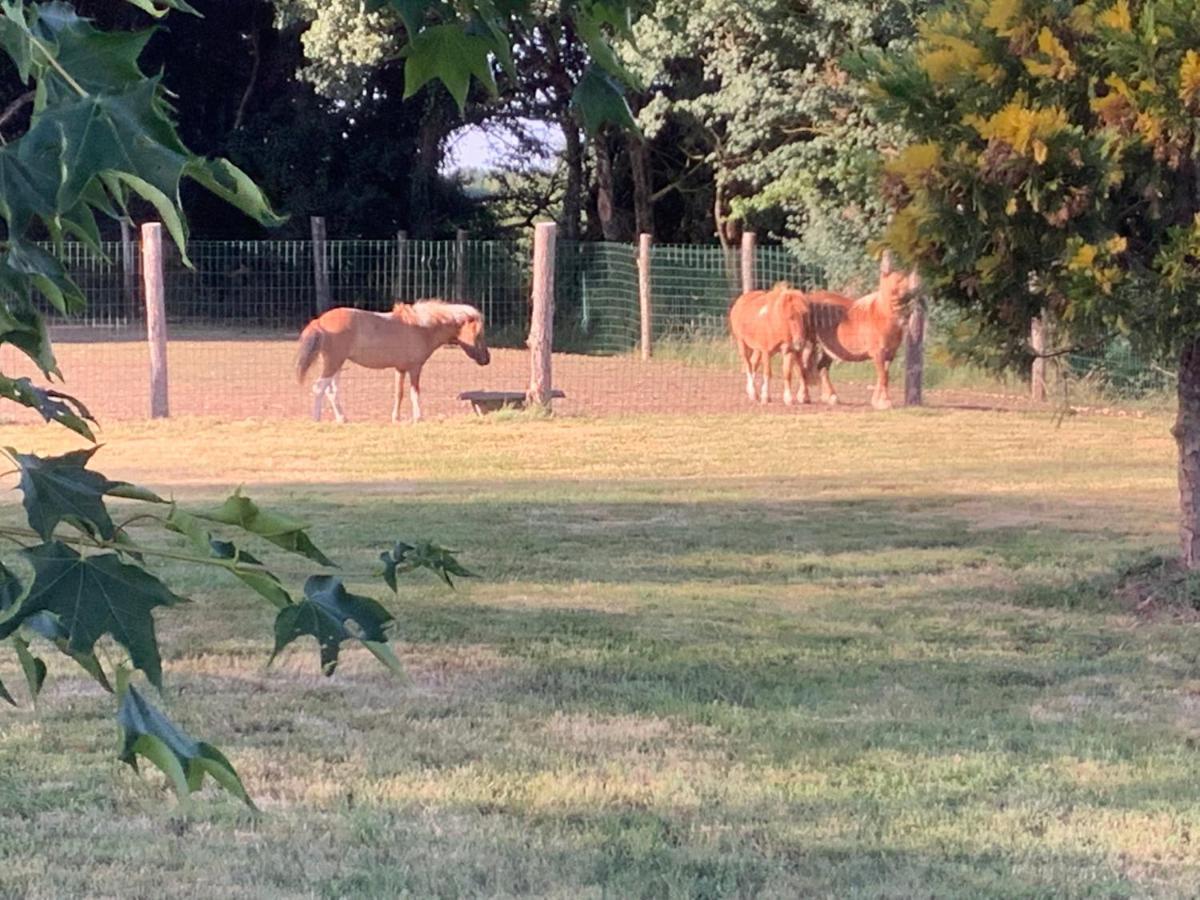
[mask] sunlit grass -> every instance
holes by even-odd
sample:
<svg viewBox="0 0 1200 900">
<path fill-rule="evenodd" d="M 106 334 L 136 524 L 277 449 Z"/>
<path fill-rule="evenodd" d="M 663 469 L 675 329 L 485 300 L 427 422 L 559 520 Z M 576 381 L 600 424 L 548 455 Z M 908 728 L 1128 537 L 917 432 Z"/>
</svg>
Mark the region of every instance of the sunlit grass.
<svg viewBox="0 0 1200 900">
<path fill-rule="evenodd" d="M 408 682 L 391 680 L 365 651 L 349 650 L 333 680 L 319 676 L 314 646 L 304 643 L 267 668 L 273 610 L 232 583 L 172 566 L 162 572 L 196 602 L 161 615 L 170 712 L 194 733 L 225 749 L 265 813 L 256 819 L 211 790 L 181 807 L 153 773 L 141 779 L 117 764 L 110 700 L 56 660 L 41 708 L 0 713 L 0 895 L 29 896 L 890 896 L 1192 896 L 1200 879 L 1199 649 L 1197 626 L 1187 621 L 1135 621 L 1111 593 L 1120 569 L 1173 546 L 1174 469 L 1168 419 L 899 410 L 891 414 L 542 420 L 513 416 L 413 426 L 225 423 L 198 420 L 112 427 L 96 463 L 103 471 L 194 503 L 216 501 L 233 486 L 311 521 L 316 542 L 343 564 L 353 588 L 385 597 L 364 575 L 389 539 L 421 535 L 458 548 L 481 577 L 449 591 L 429 577 L 409 578 L 392 604 Z M 49 452 L 76 445 L 50 429 L 0 428 L 3 444 Z M 19 685 L 14 659 L 0 651 L 0 677 Z M 13 493 L 5 518 L 20 517 Z"/>
</svg>

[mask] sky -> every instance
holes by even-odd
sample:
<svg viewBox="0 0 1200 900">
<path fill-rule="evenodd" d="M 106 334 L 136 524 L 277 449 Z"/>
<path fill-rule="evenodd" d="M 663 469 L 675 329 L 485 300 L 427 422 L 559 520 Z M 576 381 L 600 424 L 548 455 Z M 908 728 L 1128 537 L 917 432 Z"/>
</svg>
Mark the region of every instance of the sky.
<svg viewBox="0 0 1200 900">
<path fill-rule="evenodd" d="M 508 129 L 496 126 L 478 126 L 472 125 L 463 127 L 451 135 L 441 169 L 444 174 L 450 174 L 464 168 L 494 169 L 500 166 L 513 150 L 514 140 Z M 545 123 L 526 120 L 526 127 L 543 138 L 551 150 L 541 160 L 546 168 L 550 168 L 563 145 L 562 133 L 557 127 Z"/>
</svg>

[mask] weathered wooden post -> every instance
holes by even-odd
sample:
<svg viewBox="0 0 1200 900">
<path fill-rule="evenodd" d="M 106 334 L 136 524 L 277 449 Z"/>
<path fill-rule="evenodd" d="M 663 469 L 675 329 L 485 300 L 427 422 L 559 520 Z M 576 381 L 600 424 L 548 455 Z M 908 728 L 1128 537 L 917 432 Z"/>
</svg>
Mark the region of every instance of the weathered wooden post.
<svg viewBox="0 0 1200 900">
<path fill-rule="evenodd" d="M 552 379 L 551 358 L 553 334 L 555 253 L 556 227 L 555 223 L 537 223 L 534 232 L 531 326 L 528 341 L 531 363 L 531 376 L 527 396 L 527 403 L 549 410 L 551 406 Z"/>
<path fill-rule="evenodd" d="M 644 233 L 639 235 L 638 254 L 637 258 L 638 268 L 638 281 L 640 312 L 641 360 L 649 360 L 652 355 L 652 305 L 651 282 L 651 251 L 652 235 Z"/>
<path fill-rule="evenodd" d="M 925 296 L 915 293 L 920 290 L 920 278 L 914 273 L 910 278 L 909 289 L 913 294 L 905 336 L 905 404 L 909 406 L 919 406 L 923 404 L 923 382 L 924 348 L 927 326 Z"/>
<path fill-rule="evenodd" d="M 135 319 L 140 299 L 132 222 L 124 217 L 120 221 L 122 249 L 122 264 L 123 282 L 126 304 L 124 308 L 128 312 L 130 320 Z"/>
<path fill-rule="evenodd" d="M 169 416 L 169 405 L 165 295 L 162 247 L 162 224 L 155 222 L 144 224 L 141 229 L 142 245 L 142 268 L 150 362 L 150 418 L 164 418 Z"/>
<path fill-rule="evenodd" d="M 1044 317 L 1038 316 L 1031 319 L 1030 342 L 1034 355 L 1031 371 L 1031 398 L 1037 402 L 1045 402 L 1047 393 L 1046 376 L 1046 361 L 1043 355 L 1045 351 L 1045 334 Z"/>
<path fill-rule="evenodd" d="M 324 218 L 319 216 L 312 216 L 310 220 L 311 226 L 316 298 L 318 312 L 322 313 L 332 308 L 332 297 L 331 293 L 326 248 L 326 226 Z"/>
<path fill-rule="evenodd" d="M 743 293 L 755 290 L 756 232 L 747 231 L 742 233 L 741 244 L 741 288 Z"/>
<path fill-rule="evenodd" d="M 400 229 L 397 233 L 397 279 L 395 289 L 395 300 L 402 300 L 406 299 L 408 251 L 408 232 Z"/>
<path fill-rule="evenodd" d="M 454 299 L 461 302 L 467 299 L 467 239 L 468 233 L 466 229 L 460 228 L 456 230 L 455 247 L 455 294 Z"/>
</svg>

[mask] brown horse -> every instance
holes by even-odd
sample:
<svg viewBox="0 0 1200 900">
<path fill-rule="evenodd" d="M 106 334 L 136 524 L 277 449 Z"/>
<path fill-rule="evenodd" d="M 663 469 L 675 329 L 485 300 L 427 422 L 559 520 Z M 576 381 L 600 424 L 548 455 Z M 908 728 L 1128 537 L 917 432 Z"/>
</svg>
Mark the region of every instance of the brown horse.
<svg viewBox="0 0 1200 900">
<path fill-rule="evenodd" d="M 768 402 L 772 357 L 777 353 L 783 352 L 784 403 L 791 404 L 794 398 L 792 387 L 793 375 L 799 356 L 809 339 L 805 327 L 807 308 L 804 294 L 782 281 L 769 291 L 751 291 L 738 296 L 729 311 L 730 329 L 746 372 L 746 391 L 751 401 Z M 760 391 L 756 398 L 755 373 L 761 364 L 763 374 Z M 809 402 L 808 381 L 801 377 L 802 402 Z"/>
<path fill-rule="evenodd" d="M 296 367 L 297 378 L 301 383 L 319 355 L 322 363 L 320 375 L 314 384 L 313 419 L 320 421 L 323 403 L 327 397 L 338 422 L 345 422 L 345 417 L 337 401 L 336 375 L 347 360 L 372 369 L 395 368 L 395 390 L 392 419 L 398 422 L 405 375 L 409 376 L 413 422 L 421 418 L 419 394 L 422 367 L 436 349 L 444 345 L 457 345 L 480 366 L 490 362 L 481 313 L 475 307 L 436 300 L 422 300 L 412 304 L 396 303 L 390 313 L 378 313 L 344 307 L 329 310 L 308 324 L 300 336 Z"/>
<path fill-rule="evenodd" d="M 816 291 L 806 295 L 809 309 L 808 328 L 810 338 L 801 355 L 801 370 L 806 380 L 819 372 L 823 401 L 836 405 L 838 398 L 829 376 L 829 369 L 834 359 L 850 362 L 874 361 L 877 378 L 871 402 L 875 409 L 889 409 L 892 405 L 888 390 L 889 367 L 904 336 L 907 297 L 917 288 L 916 276 L 893 269 L 885 256 L 877 291 L 855 300 L 827 291 Z"/>
</svg>

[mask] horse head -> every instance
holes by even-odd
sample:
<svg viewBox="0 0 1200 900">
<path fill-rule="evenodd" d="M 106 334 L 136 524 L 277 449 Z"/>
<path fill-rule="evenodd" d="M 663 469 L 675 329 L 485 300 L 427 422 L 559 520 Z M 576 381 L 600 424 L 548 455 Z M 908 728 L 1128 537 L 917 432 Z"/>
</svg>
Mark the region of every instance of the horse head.
<svg viewBox="0 0 1200 900">
<path fill-rule="evenodd" d="M 490 353 L 486 342 L 482 315 L 477 312 L 463 320 L 452 342 L 461 347 L 468 357 L 481 366 L 488 365 L 490 361 Z"/>
</svg>

